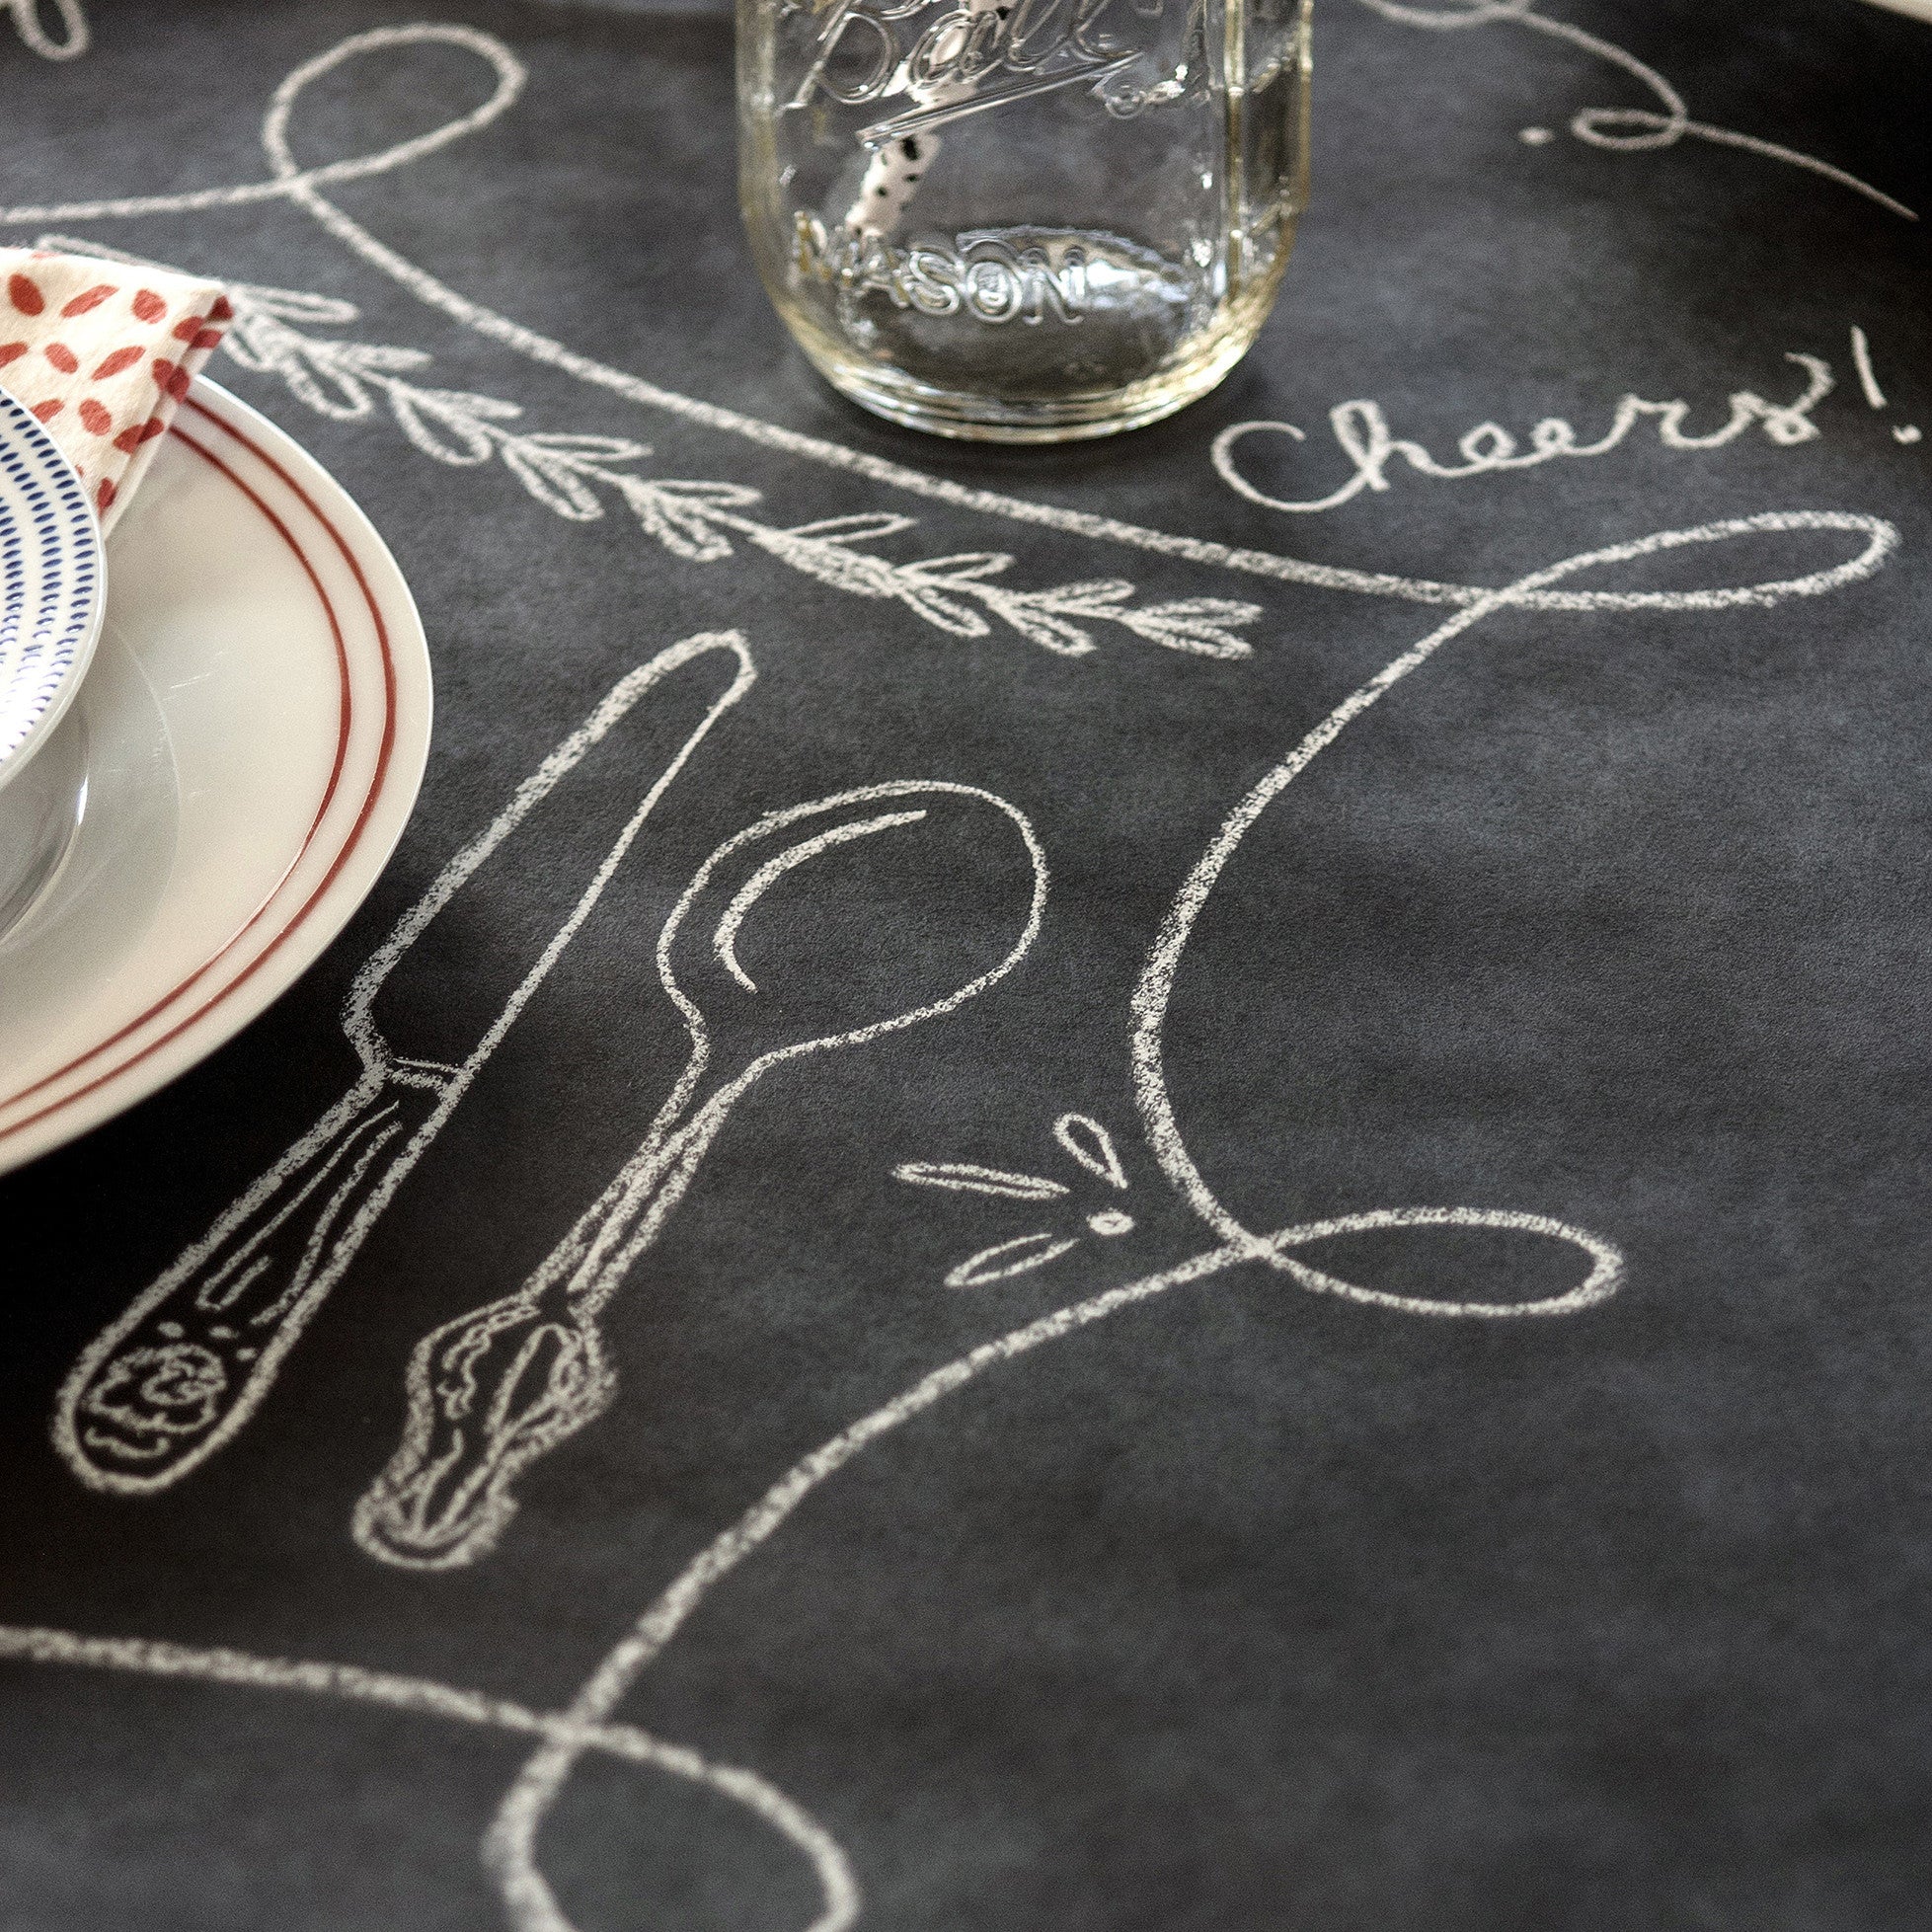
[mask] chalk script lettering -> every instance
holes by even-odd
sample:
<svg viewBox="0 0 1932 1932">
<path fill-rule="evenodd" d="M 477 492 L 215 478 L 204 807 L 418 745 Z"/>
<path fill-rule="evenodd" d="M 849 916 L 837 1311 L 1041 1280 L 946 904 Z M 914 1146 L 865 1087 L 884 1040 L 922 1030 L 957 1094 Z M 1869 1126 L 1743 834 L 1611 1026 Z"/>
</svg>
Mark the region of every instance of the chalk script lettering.
<svg viewBox="0 0 1932 1932">
<path fill-rule="evenodd" d="M 848 227 L 829 232 L 819 216 L 800 210 L 794 217 L 794 263 L 801 272 L 854 294 L 883 291 L 898 309 L 913 308 L 932 316 L 964 315 L 995 325 L 1018 320 L 1038 326 L 1050 310 L 1062 322 L 1078 323 L 1089 303 L 1087 253 L 1075 242 L 1057 241 L 1020 247 L 980 231 L 964 231 L 952 243 L 926 242 L 904 247 Z"/>
<path fill-rule="evenodd" d="M 1394 436 L 1380 404 L 1365 398 L 1342 403 L 1329 412 L 1329 425 L 1338 445 L 1353 467 L 1350 479 L 1325 496 L 1291 501 L 1267 495 L 1240 473 L 1234 453 L 1245 438 L 1258 433 L 1281 434 L 1305 442 L 1301 428 L 1283 422 L 1250 422 L 1230 425 L 1215 437 L 1210 456 L 1218 476 L 1241 496 L 1271 508 L 1299 513 L 1326 511 L 1346 503 L 1365 490 L 1389 490 L 1389 468 L 1398 458 L 1418 474 L 1443 481 L 1533 468 L 1557 459 L 1600 456 L 1619 446 L 1642 420 L 1656 420 L 1659 442 L 1675 451 L 1717 448 L 1738 439 L 1757 425 L 1772 442 L 1789 447 L 1821 434 L 1810 412 L 1836 386 L 1830 365 L 1817 355 L 1786 353 L 1808 375 L 1805 391 L 1790 404 L 1772 404 L 1749 390 L 1732 394 L 1727 422 L 1702 435 L 1684 428 L 1692 407 L 1685 401 L 1653 402 L 1628 393 L 1618 403 L 1609 428 L 1596 441 L 1580 441 L 1575 427 L 1563 418 L 1544 418 L 1531 428 L 1527 451 L 1501 425 L 1487 420 L 1465 433 L 1456 445 L 1461 463 L 1441 463 L 1420 441 Z"/>
</svg>

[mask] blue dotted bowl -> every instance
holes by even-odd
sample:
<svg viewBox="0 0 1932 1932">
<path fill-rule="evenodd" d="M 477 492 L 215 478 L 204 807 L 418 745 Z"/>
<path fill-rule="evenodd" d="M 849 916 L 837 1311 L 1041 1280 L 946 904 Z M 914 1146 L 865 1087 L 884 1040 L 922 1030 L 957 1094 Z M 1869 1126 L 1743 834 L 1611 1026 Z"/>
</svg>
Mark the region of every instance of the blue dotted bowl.
<svg viewBox="0 0 1932 1932">
<path fill-rule="evenodd" d="M 0 787 L 4 787 L 50 732 L 77 690 L 99 636 L 106 600 L 103 537 L 81 480 L 43 425 L 12 395 L 0 388 Z"/>
</svg>

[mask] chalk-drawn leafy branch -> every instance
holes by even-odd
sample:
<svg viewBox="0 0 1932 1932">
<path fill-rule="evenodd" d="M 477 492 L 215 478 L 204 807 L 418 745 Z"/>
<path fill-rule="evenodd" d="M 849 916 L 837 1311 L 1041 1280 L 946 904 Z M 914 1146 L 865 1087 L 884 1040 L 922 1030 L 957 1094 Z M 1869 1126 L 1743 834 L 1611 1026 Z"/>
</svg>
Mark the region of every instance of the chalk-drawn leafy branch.
<svg viewBox="0 0 1932 1932">
<path fill-rule="evenodd" d="M 417 379 L 433 360 L 426 351 L 313 333 L 347 328 L 360 320 L 357 308 L 340 298 L 242 283 L 229 289 L 237 312 L 223 347 L 243 367 L 279 378 L 308 409 L 341 422 L 367 418 L 383 406 L 417 449 L 447 466 L 477 466 L 499 460 L 535 500 L 564 519 L 589 523 L 606 515 L 605 493 L 617 496 L 649 536 L 683 560 L 708 564 L 734 556 L 734 541 L 746 543 L 806 576 L 851 595 L 902 603 L 925 622 L 958 638 L 984 638 L 998 622 L 1043 649 L 1074 657 L 1096 649 L 1089 624 L 1113 624 L 1162 648 L 1217 658 L 1246 657 L 1253 647 L 1236 632 L 1262 615 L 1259 605 L 1204 596 L 1136 607 L 1134 584 L 1123 579 L 1093 580 L 1034 591 L 1000 582 L 1015 561 L 1007 553 L 980 551 L 902 563 L 863 547 L 916 528 L 916 519 L 893 511 L 859 512 L 785 527 L 754 515 L 762 493 L 737 483 L 651 478 L 626 467 L 652 454 L 648 445 L 616 435 L 531 431 L 518 426 L 522 406 L 491 396 L 430 386 Z"/>
</svg>

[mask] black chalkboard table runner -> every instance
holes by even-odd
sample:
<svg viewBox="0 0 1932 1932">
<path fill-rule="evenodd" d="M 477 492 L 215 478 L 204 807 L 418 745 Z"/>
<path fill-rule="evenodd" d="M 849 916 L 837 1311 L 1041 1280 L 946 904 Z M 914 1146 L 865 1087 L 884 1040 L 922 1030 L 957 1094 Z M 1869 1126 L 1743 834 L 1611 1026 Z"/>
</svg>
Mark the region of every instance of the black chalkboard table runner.
<svg viewBox="0 0 1932 1932">
<path fill-rule="evenodd" d="M 1873 1931 L 1922 1926 L 1932 1790 L 1927 1077 L 1932 1071 L 1932 516 L 1927 513 L 1931 27 L 1849 0 L 1330 0 L 1316 24 L 1316 193 L 1276 316 L 1219 393 L 1151 431 L 1063 451 L 974 451 L 890 430 L 814 382 L 764 303 L 736 229 L 729 21 L 561 0 L 477 0 L 428 19 L 379 3 L 0 3 L 0 234 L 221 275 L 239 314 L 210 373 L 310 447 L 370 512 L 416 588 L 439 680 L 429 779 L 397 858 L 341 942 L 240 1039 L 138 1109 L 4 1180 L 6 1562 L 0 1565 L 0 1923 L 10 1928 L 781 1927 Z"/>
</svg>

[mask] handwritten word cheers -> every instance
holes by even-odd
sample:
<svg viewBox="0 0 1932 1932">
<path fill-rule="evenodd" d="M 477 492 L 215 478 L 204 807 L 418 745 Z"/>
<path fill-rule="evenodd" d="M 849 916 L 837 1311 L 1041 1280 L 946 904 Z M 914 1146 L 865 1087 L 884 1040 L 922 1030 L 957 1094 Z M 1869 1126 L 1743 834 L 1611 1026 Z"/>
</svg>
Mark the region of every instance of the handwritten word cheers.
<svg viewBox="0 0 1932 1932">
<path fill-rule="evenodd" d="M 1235 493 L 1266 507 L 1296 513 L 1323 512 L 1340 506 L 1365 491 L 1388 491 L 1390 467 L 1399 459 L 1420 475 L 1445 481 L 1533 468 L 1558 459 L 1599 457 L 1621 445 L 1640 422 L 1655 421 L 1660 444 L 1676 452 L 1717 448 L 1739 439 L 1755 425 L 1774 443 L 1790 447 L 1821 434 L 1810 412 L 1836 386 L 1830 364 L 1816 355 L 1788 351 L 1786 358 L 1806 370 L 1805 392 L 1788 404 L 1774 404 L 1746 389 L 1732 394 L 1728 418 L 1718 428 L 1699 434 L 1685 428 L 1692 405 L 1682 399 L 1657 403 L 1626 392 L 1617 404 L 1608 429 L 1594 441 L 1583 441 L 1568 420 L 1550 416 L 1534 424 L 1526 450 L 1501 424 L 1485 420 L 1458 439 L 1459 463 L 1442 463 L 1422 442 L 1394 435 L 1381 405 L 1370 399 L 1350 400 L 1329 411 L 1329 425 L 1338 446 L 1353 467 L 1351 477 L 1324 496 L 1289 500 L 1266 494 L 1240 472 L 1235 452 L 1248 437 L 1278 433 L 1305 442 L 1305 432 L 1290 423 L 1257 420 L 1229 425 L 1214 438 L 1210 457 L 1216 472 Z"/>
</svg>

